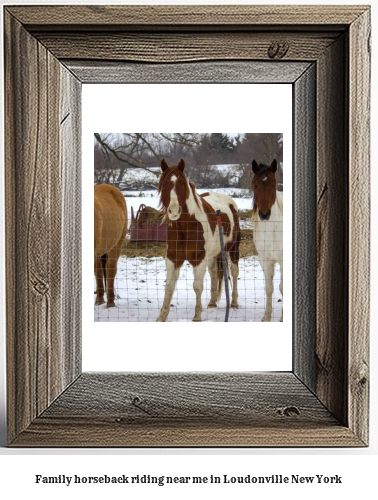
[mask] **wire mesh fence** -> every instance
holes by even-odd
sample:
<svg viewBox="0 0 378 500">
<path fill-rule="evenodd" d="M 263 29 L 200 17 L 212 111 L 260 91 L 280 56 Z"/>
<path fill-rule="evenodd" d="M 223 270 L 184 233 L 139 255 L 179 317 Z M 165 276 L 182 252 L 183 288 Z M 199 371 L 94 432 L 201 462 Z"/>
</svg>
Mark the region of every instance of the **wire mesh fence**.
<svg viewBox="0 0 378 500">
<path fill-rule="evenodd" d="M 127 233 L 115 254 L 110 249 L 104 258 L 102 242 L 101 250 L 95 248 L 95 275 L 94 284 L 95 304 L 98 298 L 99 275 L 104 277 L 104 304 L 94 306 L 94 321 L 99 322 L 156 322 L 163 305 L 167 282 L 166 258 L 167 240 L 170 240 L 170 258 L 182 261 L 181 249 L 188 246 L 184 232 L 173 231 L 163 219 L 163 214 L 156 210 L 149 211 L 149 207 L 143 207 L 136 216 L 133 211 Z M 228 322 L 248 322 L 261 321 L 264 315 L 266 304 L 265 279 L 261 259 L 257 254 L 253 236 L 255 228 L 249 217 L 248 220 L 240 220 L 241 238 L 239 252 L 237 287 L 238 291 L 238 308 L 230 308 Z M 196 304 L 196 294 L 194 288 L 193 266 L 185 259 L 179 267 L 179 274 L 171 300 L 167 322 L 183 322 L 192 321 Z M 209 269 L 210 259 L 207 263 L 203 281 L 202 304 L 202 321 L 215 322 L 225 322 L 226 298 L 224 289 L 215 309 L 207 307 L 211 299 L 211 279 Z M 282 313 L 282 297 L 279 288 L 281 270 L 277 263 L 272 263 L 274 289 L 273 294 L 273 309 L 271 321 L 279 321 Z M 269 233 L 283 229 L 272 220 L 260 224 L 268 224 L 264 235 L 267 249 L 271 248 L 273 240 L 278 238 Z M 106 231 L 106 226 L 115 227 L 114 220 L 118 218 L 116 213 L 109 213 L 102 223 L 103 234 L 114 242 L 114 229 Z M 191 234 L 191 243 L 202 257 L 206 236 L 199 234 L 195 241 Z M 107 292 L 114 273 L 114 285 L 115 307 L 107 307 Z M 233 289 L 232 276 L 229 272 L 230 297 Z M 206 253 L 213 258 L 215 250 Z M 193 262 L 193 249 L 189 259 Z"/>
</svg>

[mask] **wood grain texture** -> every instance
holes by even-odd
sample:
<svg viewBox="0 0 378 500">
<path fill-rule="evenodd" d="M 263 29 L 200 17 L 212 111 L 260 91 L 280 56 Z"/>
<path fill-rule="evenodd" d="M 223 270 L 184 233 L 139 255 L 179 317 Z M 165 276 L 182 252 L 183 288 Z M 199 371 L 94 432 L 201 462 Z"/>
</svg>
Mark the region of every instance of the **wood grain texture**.
<svg viewBox="0 0 378 500">
<path fill-rule="evenodd" d="M 304 446 L 322 445 L 331 447 L 337 442 L 342 446 L 361 446 L 359 440 L 338 422 L 309 390 L 291 373 L 242 374 L 232 373 L 120 374 L 98 374 L 92 373 L 83 375 L 55 402 L 14 442 L 14 446 L 28 446 L 34 442 L 37 435 L 43 446 L 66 446 L 69 442 L 81 446 L 101 446 L 104 441 L 111 446 L 178 446 L 182 447 L 209 446 L 290 446 L 298 442 L 298 432 Z"/>
<path fill-rule="evenodd" d="M 317 370 L 315 354 L 316 332 L 316 275 L 317 271 L 316 250 L 316 216 L 317 212 L 316 199 L 316 65 L 312 64 L 293 85 L 294 135 L 293 196 L 294 209 L 293 214 L 293 236 L 294 294 L 293 300 L 294 308 L 294 347 L 293 366 L 294 372 L 307 386 L 311 391 L 316 391 Z"/>
<path fill-rule="evenodd" d="M 350 126 L 349 139 L 350 143 L 349 154 L 350 197 L 349 204 L 349 253 L 351 257 L 348 264 L 349 286 L 349 314 L 348 318 L 349 342 L 348 364 L 349 384 L 349 427 L 364 440 L 368 443 L 369 383 L 369 345 L 370 313 L 370 248 L 369 244 L 370 224 L 370 80 L 370 38 L 371 34 L 370 19 L 370 11 L 366 11 L 350 28 L 351 63 L 350 67 L 349 120 Z"/>
<path fill-rule="evenodd" d="M 363 189 L 369 166 L 369 53 L 370 19 L 367 7 L 288 7 L 285 12 L 272 6 L 240 8 L 159 6 L 131 7 L 22 6 L 5 8 L 6 224 L 7 290 L 8 439 L 11 446 L 367 446 L 368 440 L 368 343 L 369 203 Z M 305 168 L 298 182 L 313 204 L 316 197 L 316 278 L 308 289 L 301 283 L 304 296 L 298 300 L 295 316 L 301 327 L 294 343 L 294 369 L 292 374 L 134 375 L 81 374 L 80 291 L 80 88 L 82 81 L 133 81 L 174 78 L 183 83 L 185 71 L 206 69 L 203 81 L 243 81 L 262 77 L 248 72 L 246 62 L 253 59 L 272 64 L 267 73 L 270 79 L 280 74 L 288 79 L 294 66 L 296 119 L 301 108 L 295 138 L 295 163 Z M 303 262 L 313 260 L 313 207 L 299 216 L 298 211 L 307 202 L 304 192 L 294 204 L 296 221 L 307 234 L 296 233 L 295 251 Z M 304 60 L 316 62 L 316 191 L 311 198 L 313 143 L 313 125 L 309 95 L 313 92 L 313 78 L 306 62 L 303 74 L 298 69 Z M 313 288 L 316 284 L 316 323 L 311 322 Z M 351 215 L 356 211 L 366 223 L 356 226 Z M 311 280 L 311 267 L 303 273 Z M 283 61 L 292 68 L 282 70 Z"/>
<path fill-rule="evenodd" d="M 8 435 L 10 441 L 52 402 L 73 379 L 63 377 L 68 365 L 61 360 L 67 354 L 62 342 L 63 335 L 72 333 L 63 325 L 62 294 L 62 249 L 67 246 L 67 239 L 62 236 L 62 183 L 60 123 L 61 119 L 61 70 L 66 71 L 54 57 L 11 16 L 5 13 L 5 113 L 7 125 L 5 141 L 7 222 L 6 227 L 7 295 Z"/>
<path fill-rule="evenodd" d="M 87 60 L 124 61 L 171 63 L 205 60 L 286 60 L 313 61 L 321 56 L 328 46 L 334 42 L 339 34 L 334 32 L 310 33 L 306 32 L 292 33 L 249 32 L 197 33 L 178 33 L 108 32 L 72 33 L 68 31 L 58 33 L 40 32 L 36 33 L 36 37 L 59 59 L 72 58 Z"/>
<path fill-rule="evenodd" d="M 287 6 L 269 5 L 243 5 L 207 6 L 195 5 L 187 6 L 183 5 L 145 6 L 112 6 L 108 5 L 86 6 L 45 6 L 28 7 L 22 6 L 7 7 L 29 30 L 44 28 L 56 29 L 61 28 L 70 29 L 97 28 L 105 26 L 133 29 L 150 29 L 154 26 L 167 29 L 189 27 L 218 26 L 223 30 L 232 26 L 253 26 L 257 29 L 268 25 L 281 26 L 300 26 L 333 25 L 338 27 L 349 25 L 366 10 L 366 6 L 314 6 L 292 5 Z"/>
<path fill-rule="evenodd" d="M 28 429 L 17 437 L 11 446 L 26 447 L 42 446 L 47 447 L 65 447 L 69 446 L 80 447 L 180 447 L 186 448 L 199 447 L 290 447 L 296 446 L 311 447 L 359 447 L 363 444 L 349 428 L 341 426 L 329 426 L 328 424 L 311 427 L 271 428 L 247 425 L 240 425 L 233 423 L 205 422 L 197 424 L 191 420 L 187 422 L 171 422 L 155 424 L 154 422 L 138 424 L 127 427 L 117 420 L 95 417 L 88 419 L 45 419 L 39 418 L 32 422 Z"/>
<path fill-rule="evenodd" d="M 144 64 L 119 62 L 115 63 L 92 61 L 63 60 L 64 65 L 83 83 L 149 83 L 265 83 L 292 83 L 304 73 L 310 64 L 305 62 L 288 62 L 228 61 L 187 63 L 178 65 L 168 64 Z"/>
<path fill-rule="evenodd" d="M 347 36 L 341 36 L 329 49 L 318 62 L 317 71 L 318 80 L 317 91 L 318 108 L 317 113 L 317 278 L 317 329 L 315 351 L 317 367 L 316 394 L 340 421 L 347 425 L 348 404 L 347 391 L 348 359 L 348 340 L 345 334 L 348 329 L 348 276 L 347 272 L 348 262 L 348 175 L 347 171 L 348 159 L 348 113 L 346 105 L 348 88 L 345 76 L 347 69 Z"/>
<path fill-rule="evenodd" d="M 57 129 L 57 119 L 59 115 L 59 63 L 53 60 L 46 50 L 15 20 L 6 14 L 5 69 L 6 87 L 5 114 L 8 125 L 5 143 L 6 165 L 5 173 L 6 177 L 7 220 L 6 231 L 6 261 L 13 262 L 13 266 L 7 266 L 7 342 L 9 347 L 7 361 L 10 372 L 15 373 L 8 378 L 9 413 L 8 430 L 11 439 L 22 430 L 61 392 L 60 381 L 60 369 L 56 359 L 60 349 L 61 314 L 59 296 L 61 243 L 59 232 L 50 230 L 54 224 L 60 227 L 60 169 L 55 168 L 59 163 L 59 145 Z M 47 106 L 53 119 L 48 121 Z"/>
<path fill-rule="evenodd" d="M 264 425 L 279 425 L 290 420 L 294 426 L 301 422 L 306 425 L 325 423 L 337 425 L 337 421 L 329 412 L 293 373 L 265 373 L 138 373 L 85 373 L 60 396 L 43 414 L 44 418 L 70 416 L 89 418 L 93 416 L 120 418 L 128 421 L 193 419 L 237 421 L 257 425 L 264 416 Z"/>
<path fill-rule="evenodd" d="M 81 272 L 82 230 L 81 211 L 82 207 L 81 198 L 82 185 L 81 158 L 82 141 L 81 124 L 81 82 L 61 65 L 60 139 L 61 147 L 61 155 L 60 159 L 62 180 L 61 188 L 62 204 L 62 256 L 61 267 L 62 273 L 60 298 L 62 302 L 62 329 L 61 334 L 62 352 L 62 387 L 66 387 L 81 374 L 82 347 L 81 338 L 82 316 L 81 289 Z"/>
</svg>

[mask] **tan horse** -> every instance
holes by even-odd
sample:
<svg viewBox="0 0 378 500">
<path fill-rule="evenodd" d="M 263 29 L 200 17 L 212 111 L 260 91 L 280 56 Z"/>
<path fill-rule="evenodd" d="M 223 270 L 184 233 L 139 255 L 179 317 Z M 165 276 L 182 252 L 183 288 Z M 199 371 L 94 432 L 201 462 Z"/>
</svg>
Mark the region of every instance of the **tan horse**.
<svg viewBox="0 0 378 500">
<path fill-rule="evenodd" d="M 94 271 L 96 278 L 96 300 L 95 305 L 100 305 L 105 303 L 104 296 L 105 287 L 107 294 L 107 307 L 114 307 L 114 281 L 117 270 L 117 264 L 126 234 L 127 228 L 127 212 L 126 203 L 123 195 L 116 187 L 106 184 L 102 184 L 94 187 Z"/>
</svg>

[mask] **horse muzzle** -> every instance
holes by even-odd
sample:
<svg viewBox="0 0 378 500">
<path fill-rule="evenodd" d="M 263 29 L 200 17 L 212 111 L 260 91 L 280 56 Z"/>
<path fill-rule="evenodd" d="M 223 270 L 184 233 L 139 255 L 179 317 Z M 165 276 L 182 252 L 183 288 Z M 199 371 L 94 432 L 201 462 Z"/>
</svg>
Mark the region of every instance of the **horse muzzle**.
<svg viewBox="0 0 378 500">
<path fill-rule="evenodd" d="M 267 213 L 263 214 L 260 209 L 258 213 L 259 215 L 259 217 L 261 221 L 269 221 L 271 214 L 271 210 L 269 209 Z"/>
<path fill-rule="evenodd" d="M 168 218 L 172 221 L 176 221 L 180 218 L 182 211 L 181 207 L 174 208 L 170 208 L 170 206 L 167 211 L 168 215 Z"/>
</svg>

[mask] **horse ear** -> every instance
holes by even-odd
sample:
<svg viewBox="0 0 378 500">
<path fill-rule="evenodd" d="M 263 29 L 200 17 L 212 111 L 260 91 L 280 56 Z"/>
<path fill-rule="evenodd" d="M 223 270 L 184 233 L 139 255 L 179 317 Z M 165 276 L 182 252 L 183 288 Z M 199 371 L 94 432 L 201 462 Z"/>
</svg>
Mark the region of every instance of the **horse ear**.
<svg viewBox="0 0 378 500">
<path fill-rule="evenodd" d="M 256 174 L 258 172 L 259 168 L 258 164 L 255 159 L 252 162 L 252 171 Z"/>
<path fill-rule="evenodd" d="M 164 159 L 162 159 L 161 164 L 161 170 L 164 171 L 169 168 L 168 165 Z"/>
<path fill-rule="evenodd" d="M 270 165 L 270 169 L 274 174 L 277 170 L 277 162 L 275 158 L 272 162 L 271 167 Z"/>
<path fill-rule="evenodd" d="M 178 169 L 181 171 L 183 171 L 185 167 L 185 163 L 183 159 L 181 159 L 178 165 Z"/>
</svg>

